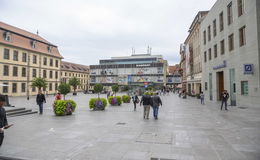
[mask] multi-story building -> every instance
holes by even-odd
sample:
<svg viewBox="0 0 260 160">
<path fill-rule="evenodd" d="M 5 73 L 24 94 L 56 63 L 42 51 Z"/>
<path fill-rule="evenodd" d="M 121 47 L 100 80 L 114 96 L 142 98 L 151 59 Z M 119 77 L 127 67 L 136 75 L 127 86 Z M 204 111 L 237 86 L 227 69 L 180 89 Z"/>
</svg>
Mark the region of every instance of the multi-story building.
<svg viewBox="0 0 260 160">
<path fill-rule="evenodd" d="M 45 90 L 50 94 L 55 93 L 60 82 L 60 65 L 62 57 L 59 52 L 58 47 L 47 41 L 38 35 L 26 31 L 10 25 L 0 22 L 0 83 L 5 84 L 0 89 L 0 93 L 5 94 L 11 96 L 24 96 L 35 95 L 38 91 L 33 87 L 32 89 L 31 84 L 32 80 L 37 77 L 42 77 L 46 79 L 48 83 L 48 86 Z"/>
<path fill-rule="evenodd" d="M 207 14 L 209 12 L 207 11 L 200 11 L 195 17 L 189 29 L 189 34 L 184 43 L 185 51 L 185 61 L 186 68 L 185 66 L 186 76 L 186 83 L 187 93 L 190 95 L 195 95 L 200 93 L 201 91 L 202 70 L 202 62 L 200 48 L 200 25 L 203 20 Z"/>
<path fill-rule="evenodd" d="M 113 84 L 124 85 L 129 85 L 133 89 L 141 86 L 144 87 L 148 87 L 149 85 L 156 86 L 166 86 L 166 81 L 167 67 L 168 65 L 166 60 L 164 60 L 162 55 L 153 55 L 149 54 L 134 54 L 130 56 L 120 57 L 113 57 L 109 59 L 100 60 L 100 65 L 90 65 L 90 73 L 91 85 L 95 85 L 97 83 L 103 84 L 107 89 Z"/>
<path fill-rule="evenodd" d="M 206 16 L 201 25 L 201 50 L 203 53 L 203 89 L 205 93 L 205 100 L 216 101 L 221 100 L 221 94 L 223 90 L 227 90 L 230 94 L 230 105 L 249 106 L 260 106 L 260 76 L 259 72 L 260 66 L 260 0 L 218 0 Z"/>
<path fill-rule="evenodd" d="M 182 86 L 182 90 L 186 92 L 187 81 L 186 70 L 186 57 L 185 48 L 185 44 L 181 44 L 180 47 L 180 66 L 181 70 L 180 74 L 181 72 Z"/>
<path fill-rule="evenodd" d="M 181 69 L 179 64 L 175 64 L 177 65 L 169 66 L 168 67 L 168 73 L 166 77 L 166 83 L 167 87 L 171 88 L 172 89 L 178 88 L 177 87 L 180 83 L 181 85 Z"/>
<path fill-rule="evenodd" d="M 75 77 L 79 79 L 80 81 L 80 85 L 78 86 L 76 91 L 87 91 L 91 90 L 89 83 L 90 78 L 89 75 L 89 67 L 87 66 L 73 63 L 62 61 L 61 64 L 61 82 L 63 82 L 68 83 L 71 78 Z"/>
</svg>

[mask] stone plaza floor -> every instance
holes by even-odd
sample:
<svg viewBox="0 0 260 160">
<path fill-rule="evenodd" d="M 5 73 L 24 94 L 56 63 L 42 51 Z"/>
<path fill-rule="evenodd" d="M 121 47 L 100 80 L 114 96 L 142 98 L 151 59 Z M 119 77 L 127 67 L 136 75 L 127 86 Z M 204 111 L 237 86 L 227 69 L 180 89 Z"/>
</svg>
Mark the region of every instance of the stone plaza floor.
<svg viewBox="0 0 260 160">
<path fill-rule="evenodd" d="M 85 95 L 81 93 L 77 96 L 68 96 L 67 99 L 72 99 L 76 101 L 78 105 L 72 116 L 56 117 L 52 110 L 53 95 L 47 98 L 43 115 L 36 114 L 10 118 L 7 120 L 15 125 L 11 128 L 6 130 L 3 145 L 0 149 L 0 156 L 32 160 L 106 160 L 149 160 L 158 158 L 170 160 L 174 159 L 179 160 L 260 160 L 260 108 L 251 108 L 241 109 L 238 107 L 229 107 L 229 111 L 220 111 L 219 103 L 206 103 L 206 105 L 201 105 L 198 99 L 188 97 L 188 99 L 180 99 L 177 95 L 161 96 L 163 102 L 163 106 L 159 111 L 159 120 L 153 120 L 151 109 L 149 120 L 143 120 L 143 108 L 138 105 L 137 111 L 133 111 L 133 104 L 124 104 L 121 106 L 108 106 L 105 111 L 90 111 L 88 107 L 88 100 L 97 95 Z M 9 102 L 17 107 L 24 107 L 38 110 L 33 96 L 28 102 L 25 97 L 11 97 Z"/>
</svg>

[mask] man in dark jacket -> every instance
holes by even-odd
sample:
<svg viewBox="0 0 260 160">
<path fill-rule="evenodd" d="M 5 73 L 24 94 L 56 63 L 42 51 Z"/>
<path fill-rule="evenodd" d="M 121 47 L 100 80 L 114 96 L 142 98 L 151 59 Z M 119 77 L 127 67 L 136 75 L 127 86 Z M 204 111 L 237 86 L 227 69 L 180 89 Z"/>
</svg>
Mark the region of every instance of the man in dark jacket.
<svg viewBox="0 0 260 160">
<path fill-rule="evenodd" d="M 43 112 L 43 102 L 47 103 L 46 102 L 46 100 L 44 94 L 43 95 L 41 89 L 37 95 L 36 100 L 37 105 L 39 105 L 39 110 L 41 115 Z"/>
<path fill-rule="evenodd" d="M 148 92 L 145 92 L 145 93 L 142 97 L 140 104 L 140 107 L 143 103 L 144 109 L 143 118 L 145 119 L 149 119 L 149 115 L 151 104 L 151 97 L 152 96 L 148 95 Z"/>
<path fill-rule="evenodd" d="M 223 104 L 225 104 L 225 110 L 229 110 L 227 108 L 227 100 L 229 99 L 229 95 L 227 91 L 228 90 L 224 90 L 221 96 L 222 102 L 221 107 L 221 111 L 223 107 Z"/>
<path fill-rule="evenodd" d="M 158 93 L 154 93 L 156 94 L 152 97 L 152 101 L 153 113 L 154 117 L 157 121 L 158 117 L 158 114 L 160 104 L 162 107 L 162 102 L 159 96 L 158 97 Z"/>
<path fill-rule="evenodd" d="M 139 103 L 139 99 L 136 93 L 135 92 L 133 97 L 132 95 L 132 100 L 134 104 L 134 111 L 136 111 L 136 104 Z"/>
<path fill-rule="evenodd" d="M 3 106 L 5 102 L 5 96 L 0 94 L 0 147 L 1 147 L 4 137 L 4 129 L 6 129 L 10 127 L 12 125 L 8 126 L 7 117 L 6 119 L 6 114 L 5 110 Z"/>
</svg>

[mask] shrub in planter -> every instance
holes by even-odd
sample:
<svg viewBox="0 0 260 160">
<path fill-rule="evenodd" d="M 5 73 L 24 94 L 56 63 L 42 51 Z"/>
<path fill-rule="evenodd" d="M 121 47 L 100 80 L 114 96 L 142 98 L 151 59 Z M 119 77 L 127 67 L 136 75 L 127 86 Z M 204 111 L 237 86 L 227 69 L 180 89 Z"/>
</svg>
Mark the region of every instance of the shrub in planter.
<svg viewBox="0 0 260 160">
<path fill-rule="evenodd" d="M 114 105 L 121 105 L 122 103 L 122 98 L 119 96 L 110 96 L 108 99 L 109 104 Z"/>
<path fill-rule="evenodd" d="M 71 100 L 58 100 L 54 101 L 53 107 L 53 110 L 55 114 L 55 115 L 59 116 L 70 115 L 75 111 L 76 105 L 75 101 Z"/>
<path fill-rule="evenodd" d="M 89 108 L 95 110 L 104 110 L 107 105 L 107 100 L 104 98 L 91 98 L 89 102 Z"/>
<path fill-rule="evenodd" d="M 123 95 L 122 98 L 123 102 L 126 103 L 130 103 L 131 98 L 129 98 L 131 97 L 127 95 Z"/>
</svg>

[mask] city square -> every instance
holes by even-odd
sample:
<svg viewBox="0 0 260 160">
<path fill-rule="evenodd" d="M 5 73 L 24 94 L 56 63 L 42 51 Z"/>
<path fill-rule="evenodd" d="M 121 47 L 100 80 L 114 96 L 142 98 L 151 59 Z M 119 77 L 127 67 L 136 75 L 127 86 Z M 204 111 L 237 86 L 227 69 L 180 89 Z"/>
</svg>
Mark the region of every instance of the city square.
<svg viewBox="0 0 260 160">
<path fill-rule="evenodd" d="M 127 104 L 122 104 L 122 106 L 108 106 L 105 111 L 91 111 L 88 107 L 88 99 L 97 95 L 86 95 L 81 93 L 77 96 L 70 95 L 67 97 L 77 101 L 78 105 L 73 115 L 64 117 L 58 117 L 53 113 L 52 104 L 55 96 L 48 96 L 44 109 L 43 115 L 35 114 L 8 118 L 9 124 L 14 123 L 13 127 L 6 131 L 4 143 L 1 148 L 0 157 L 6 157 L 24 159 L 83 159 L 140 160 L 155 158 L 167 159 L 204 160 L 212 159 L 213 160 L 232 159 L 241 160 L 250 159 L 255 160 L 259 159 L 260 141 L 260 116 L 259 118 L 260 110 L 257 108 L 250 108 L 242 109 L 235 107 L 228 106 L 229 111 L 221 111 L 219 103 L 206 103 L 206 105 L 201 105 L 198 99 L 194 98 L 183 99 L 172 93 L 168 96 L 161 96 L 164 105 L 160 108 L 158 120 L 155 120 L 150 112 L 150 120 L 143 120 L 142 115 L 143 107 L 137 107 L 137 111 L 133 111 L 133 103 Z M 35 97 L 31 97 L 29 101 L 25 100 L 25 97 L 11 98 L 12 105 L 31 108 L 36 111 L 38 108 L 35 101 Z M 104 93 L 101 97 L 105 97 Z"/>
</svg>

